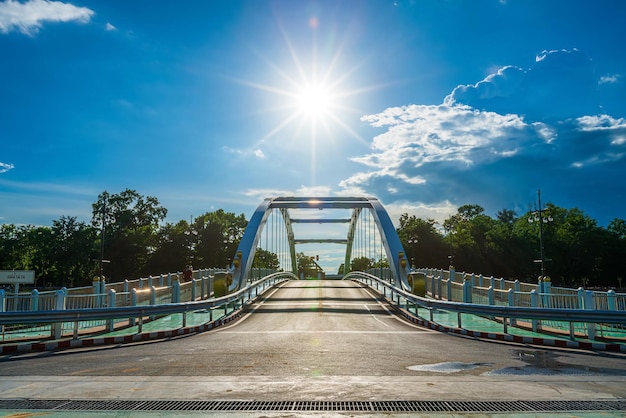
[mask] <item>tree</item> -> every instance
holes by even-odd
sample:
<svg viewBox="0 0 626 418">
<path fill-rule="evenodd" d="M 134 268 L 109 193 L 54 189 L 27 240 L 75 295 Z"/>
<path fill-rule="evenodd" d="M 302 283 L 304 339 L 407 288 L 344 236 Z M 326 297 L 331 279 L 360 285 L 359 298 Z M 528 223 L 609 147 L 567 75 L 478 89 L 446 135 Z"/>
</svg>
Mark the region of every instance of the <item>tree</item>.
<svg viewBox="0 0 626 418">
<path fill-rule="evenodd" d="M 447 247 L 443 237 L 435 228 L 435 221 L 432 219 L 423 220 L 413 215 L 410 216 L 406 213 L 402 213 L 399 219 L 399 226 L 396 230 L 406 252 L 406 257 L 410 260 L 415 257 L 414 263 L 417 265 L 442 268 L 448 265 L 447 258 Z"/>
<path fill-rule="evenodd" d="M 76 217 L 67 217 L 63 216 L 59 219 L 54 221 L 51 231 L 54 237 L 53 256 L 57 278 L 54 282 L 57 286 L 62 285 L 72 286 L 81 285 L 89 285 L 96 269 L 96 263 L 93 261 L 99 257 L 96 242 L 98 232 L 96 228 L 87 225 L 83 222 L 78 222 Z"/>
<path fill-rule="evenodd" d="M 182 220 L 175 224 L 167 223 L 157 230 L 155 241 L 155 249 L 151 252 L 145 269 L 152 275 L 163 274 L 171 272 L 182 271 L 185 266 L 191 264 L 189 257 L 186 231 L 189 231 L 189 225 L 186 221 Z"/>
<path fill-rule="evenodd" d="M 301 252 L 296 254 L 296 257 L 297 269 L 299 273 L 306 273 L 313 270 L 314 268 L 314 263 L 312 257 L 305 254 Z"/>
<path fill-rule="evenodd" d="M 274 270 L 278 271 L 280 268 L 280 266 L 277 254 L 260 248 L 256 248 L 255 254 L 252 267 L 255 268 L 262 268 Z"/>
<path fill-rule="evenodd" d="M 100 242 L 104 249 L 104 255 L 110 261 L 105 270 L 105 275 L 116 281 L 122 280 L 127 277 L 139 277 L 150 273 L 145 269 L 150 253 L 156 242 L 156 233 L 160 223 L 166 216 L 167 210 L 161 206 L 155 197 L 143 197 L 134 190 L 127 189 L 120 193 L 111 195 L 106 191 L 100 194 L 96 203 L 92 205 L 93 210 L 92 223 L 94 227 L 104 228 L 104 242 Z"/>
<path fill-rule="evenodd" d="M 366 257 L 358 257 L 352 260 L 351 261 L 351 271 L 366 271 L 375 266 L 374 261 L 374 260 L 370 259 Z"/>
<path fill-rule="evenodd" d="M 489 261 L 491 256 L 487 233 L 492 227 L 495 221 L 484 213 L 484 209 L 480 206 L 476 205 L 463 205 L 457 209 L 457 214 L 450 216 L 444 223 L 444 227 L 449 234 L 450 244 L 453 248 L 456 267 L 462 266 L 465 271 L 492 271 L 493 267 Z"/>
<path fill-rule="evenodd" d="M 209 267 L 223 267 L 230 263 L 238 245 L 248 224 L 247 220 L 243 214 L 237 215 L 220 209 L 213 212 L 209 212 L 197 217 L 190 227 L 190 233 L 188 237 L 196 242 L 188 242 L 191 257 L 196 264 Z"/>
</svg>

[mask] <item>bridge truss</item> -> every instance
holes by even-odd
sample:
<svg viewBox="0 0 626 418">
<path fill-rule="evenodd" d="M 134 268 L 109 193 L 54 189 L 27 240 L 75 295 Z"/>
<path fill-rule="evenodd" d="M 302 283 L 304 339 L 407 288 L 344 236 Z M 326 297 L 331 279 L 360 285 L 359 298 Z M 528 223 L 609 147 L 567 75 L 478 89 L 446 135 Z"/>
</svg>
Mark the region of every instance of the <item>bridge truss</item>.
<svg viewBox="0 0 626 418">
<path fill-rule="evenodd" d="M 233 280 L 228 291 L 232 291 L 242 288 L 250 280 L 255 255 L 259 249 L 265 250 L 265 254 L 271 253 L 276 255 L 282 270 L 298 274 L 296 246 L 314 244 L 342 245 L 345 249 L 343 260 L 343 275 L 349 273 L 353 260 L 357 258 L 366 258 L 371 261 L 371 266 L 384 266 L 391 272 L 389 280 L 395 285 L 404 289 L 409 289 L 408 281 L 409 265 L 403 247 L 390 218 L 383 206 L 376 198 L 354 197 L 276 197 L 265 199 L 257 208 L 253 214 L 244 233 L 232 262 L 230 270 Z M 304 225 L 317 224 L 315 236 L 301 236 L 294 233 L 297 224 Z M 333 228 L 332 236 L 319 236 L 323 225 L 339 226 L 343 223 L 345 236 L 337 235 L 339 228 Z"/>
</svg>

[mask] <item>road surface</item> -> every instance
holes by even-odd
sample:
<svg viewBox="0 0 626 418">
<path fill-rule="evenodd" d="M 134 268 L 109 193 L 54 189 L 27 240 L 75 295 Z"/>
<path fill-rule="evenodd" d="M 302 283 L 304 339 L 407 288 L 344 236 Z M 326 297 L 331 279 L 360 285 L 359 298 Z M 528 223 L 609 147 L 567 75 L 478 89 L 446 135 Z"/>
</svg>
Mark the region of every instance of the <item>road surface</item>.
<svg viewBox="0 0 626 418">
<path fill-rule="evenodd" d="M 353 281 L 291 281 L 273 289 L 251 306 L 241 319 L 213 331 L 166 340 L 55 352 L 8 355 L 0 357 L 0 399 L 80 399 L 283 400 L 598 400 L 626 398 L 626 359 L 625 355 L 533 347 L 450 335 L 414 326 L 397 317 L 375 293 Z"/>
</svg>

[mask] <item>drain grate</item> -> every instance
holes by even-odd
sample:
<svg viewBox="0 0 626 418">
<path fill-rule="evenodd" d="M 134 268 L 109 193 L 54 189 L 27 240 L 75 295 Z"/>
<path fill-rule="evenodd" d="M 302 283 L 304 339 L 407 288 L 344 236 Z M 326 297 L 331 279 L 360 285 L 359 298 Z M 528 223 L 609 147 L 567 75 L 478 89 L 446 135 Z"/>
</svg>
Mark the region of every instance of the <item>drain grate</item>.
<svg viewBox="0 0 626 418">
<path fill-rule="evenodd" d="M 0 410 L 107 411 L 241 411 L 246 412 L 269 411 L 287 411 L 292 412 L 315 411 L 353 412 L 505 412 L 563 412 L 586 411 L 626 411 L 626 400 L 586 401 L 237 401 L 161 400 L 42 400 L 8 399 L 0 401 Z"/>
</svg>

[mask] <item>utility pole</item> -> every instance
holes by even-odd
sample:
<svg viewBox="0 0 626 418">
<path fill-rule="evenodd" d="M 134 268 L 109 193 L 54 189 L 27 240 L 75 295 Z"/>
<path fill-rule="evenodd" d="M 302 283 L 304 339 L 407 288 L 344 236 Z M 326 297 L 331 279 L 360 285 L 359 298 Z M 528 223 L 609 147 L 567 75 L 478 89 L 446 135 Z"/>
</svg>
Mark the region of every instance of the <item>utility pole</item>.
<svg viewBox="0 0 626 418">
<path fill-rule="evenodd" d="M 549 213 L 546 215 L 542 207 L 540 190 L 538 189 L 537 193 L 538 197 L 538 210 L 533 211 L 528 219 L 528 223 L 539 222 L 540 248 L 540 260 L 534 260 L 535 263 L 540 263 L 541 273 L 541 278 L 546 277 L 545 261 L 547 261 L 545 257 L 544 245 L 543 240 L 543 224 L 554 221 L 552 217 Z"/>
</svg>

